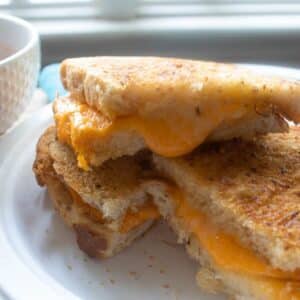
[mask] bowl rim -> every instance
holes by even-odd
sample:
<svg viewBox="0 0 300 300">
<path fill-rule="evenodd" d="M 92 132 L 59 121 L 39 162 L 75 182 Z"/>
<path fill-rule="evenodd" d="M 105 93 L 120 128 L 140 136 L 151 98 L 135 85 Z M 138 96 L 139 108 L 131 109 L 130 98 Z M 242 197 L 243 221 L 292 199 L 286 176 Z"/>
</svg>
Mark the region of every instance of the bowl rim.
<svg viewBox="0 0 300 300">
<path fill-rule="evenodd" d="M 37 44 L 38 44 L 39 36 L 38 31 L 28 22 L 20 18 L 14 16 L 3 14 L 0 13 L 0 19 L 6 20 L 10 22 L 21 26 L 25 28 L 31 33 L 31 37 L 24 47 L 23 47 L 11 55 L 2 60 L 0 60 L 0 67 L 1 67 L 18 58 L 27 52 Z"/>
</svg>

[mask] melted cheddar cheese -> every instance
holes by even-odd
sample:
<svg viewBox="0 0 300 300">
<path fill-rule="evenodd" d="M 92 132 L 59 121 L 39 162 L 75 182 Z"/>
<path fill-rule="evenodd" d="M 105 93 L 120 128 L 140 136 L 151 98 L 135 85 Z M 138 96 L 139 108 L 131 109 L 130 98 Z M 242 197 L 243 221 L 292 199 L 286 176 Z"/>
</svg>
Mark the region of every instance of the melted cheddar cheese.
<svg viewBox="0 0 300 300">
<path fill-rule="evenodd" d="M 217 267 L 221 270 L 243 274 L 246 277 L 250 278 L 253 283 L 253 289 L 258 293 L 264 295 L 264 299 L 281 300 L 295 300 L 300 299 L 300 273 L 298 270 L 293 272 L 283 271 L 275 268 L 262 258 L 258 256 L 250 249 L 243 246 L 231 235 L 225 232 L 218 226 L 211 222 L 209 218 L 198 209 L 193 208 L 183 197 L 179 190 L 174 188 L 170 188 L 171 193 L 175 202 L 176 210 L 176 215 L 182 222 L 187 231 L 196 236 L 200 244 L 206 251 Z"/>
<path fill-rule="evenodd" d="M 251 289 L 252 293 L 257 299 L 272 300 L 300 300 L 300 281 L 291 281 L 280 279 L 273 278 L 269 277 L 255 276 L 251 276 L 244 275 L 251 283 Z"/>
<path fill-rule="evenodd" d="M 185 104 L 182 108 L 178 107 L 172 111 L 167 112 L 164 110 L 149 114 L 118 117 L 114 120 L 110 120 L 96 110 L 84 103 L 68 98 L 57 100 L 55 104 L 55 116 L 58 138 L 62 142 L 69 144 L 78 155 L 79 166 L 85 169 L 88 169 L 88 163 L 90 155 L 96 153 L 96 145 L 104 139 L 112 136 L 116 133 L 127 131 L 135 132 L 143 138 L 147 146 L 155 153 L 168 157 L 173 157 L 187 154 L 204 141 L 224 120 L 231 121 L 237 120 L 249 112 L 249 107 L 246 105 L 243 106 L 239 103 L 231 103 L 227 102 L 222 105 L 217 106 L 213 105 L 208 101 L 205 106 L 205 110 L 200 111 L 198 107 Z"/>
<path fill-rule="evenodd" d="M 123 218 L 122 222 L 119 229 L 119 232 L 124 233 L 128 232 L 149 220 L 154 220 L 159 218 L 159 213 L 157 208 L 152 201 L 147 201 L 140 206 L 134 211 L 128 210 Z M 68 188 L 70 194 L 77 207 L 83 215 L 84 215 L 88 218 L 94 221 L 102 224 L 105 222 L 103 218 L 102 214 L 99 210 L 84 202 L 80 196 L 72 188 Z"/>
<path fill-rule="evenodd" d="M 119 230 L 121 233 L 130 231 L 131 229 L 136 227 L 147 221 L 152 219 L 153 220 L 159 218 L 159 213 L 157 208 L 153 203 L 152 201 L 149 201 L 145 203 L 135 211 L 133 211 L 129 210 L 125 215 L 122 221 L 122 223 Z"/>
<path fill-rule="evenodd" d="M 70 188 L 68 188 L 68 190 L 73 201 L 80 212 L 80 213 L 84 215 L 89 219 L 94 221 L 98 223 L 104 223 L 104 220 L 101 212 L 95 208 L 84 202 L 78 194 L 77 192 Z"/>
</svg>

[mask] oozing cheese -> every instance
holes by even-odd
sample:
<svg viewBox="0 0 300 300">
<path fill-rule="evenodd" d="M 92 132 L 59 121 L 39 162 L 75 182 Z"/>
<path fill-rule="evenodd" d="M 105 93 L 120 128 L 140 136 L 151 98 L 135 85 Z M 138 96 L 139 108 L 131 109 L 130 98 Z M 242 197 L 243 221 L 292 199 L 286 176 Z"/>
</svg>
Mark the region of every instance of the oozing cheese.
<svg viewBox="0 0 300 300">
<path fill-rule="evenodd" d="M 142 205 L 138 207 L 135 211 L 128 210 L 123 218 L 122 222 L 119 229 L 120 233 L 126 233 L 144 223 L 149 220 L 154 220 L 159 217 L 159 213 L 156 206 L 154 205 L 152 201 L 147 201 Z M 103 218 L 102 213 L 97 209 L 84 202 L 78 194 L 73 189 L 69 188 L 68 189 L 73 200 L 81 211 L 84 214 L 90 219 L 100 223 L 104 223 L 105 222 Z"/>
<path fill-rule="evenodd" d="M 211 221 L 207 216 L 198 209 L 193 208 L 177 189 L 170 188 L 173 198 L 176 203 L 176 215 L 186 230 L 197 237 L 201 246 L 206 250 L 215 265 L 220 269 L 224 271 L 239 273 L 251 279 L 254 288 L 265 297 L 262 299 L 283 300 L 293 300 L 300 299 L 300 271 L 291 272 L 283 271 L 274 268 L 270 265 L 262 258 L 258 256 L 250 249 L 243 246 L 231 235 L 225 232 Z"/>
<path fill-rule="evenodd" d="M 133 116 L 119 117 L 112 121 L 108 119 L 99 112 L 85 104 L 69 98 L 61 100 L 57 100 L 55 118 L 59 141 L 69 144 L 78 155 L 79 164 L 86 170 L 90 155 L 96 151 L 95 146 L 104 139 L 122 131 L 128 132 L 129 131 L 135 132 L 142 137 L 149 148 L 156 153 L 168 157 L 173 157 L 182 155 L 188 153 L 204 141 L 223 120 L 232 121 L 239 119 L 249 111 L 249 106 L 238 103 L 232 103 L 228 102 L 217 106 L 213 105 L 208 101 L 201 112 L 197 106 L 186 105 L 173 111 L 168 110 L 167 112 L 163 110 L 147 115 L 141 116 L 137 114 Z"/>
</svg>

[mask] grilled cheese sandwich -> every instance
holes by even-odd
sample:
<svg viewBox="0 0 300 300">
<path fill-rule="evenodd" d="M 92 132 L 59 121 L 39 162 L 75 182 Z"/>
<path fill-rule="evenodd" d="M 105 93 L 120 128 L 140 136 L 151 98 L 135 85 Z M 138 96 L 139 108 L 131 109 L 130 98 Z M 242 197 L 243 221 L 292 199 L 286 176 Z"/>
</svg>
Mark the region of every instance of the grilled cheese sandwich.
<svg viewBox="0 0 300 300">
<path fill-rule="evenodd" d="M 226 140 L 236 137 L 247 137 L 262 133 L 287 131 L 287 124 L 283 117 L 296 122 L 300 121 L 300 106 L 297 101 L 300 95 L 300 85 L 296 82 L 262 76 L 234 65 L 178 59 L 145 57 L 96 57 L 90 58 L 68 59 L 61 64 L 61 76 L 64 87 L 70 91 L 70 96 L 55 100 L 54 111 L 59 140 L 69 145 L 77 155 L 79 166 L 87 171 L 92 166 L 99 166 L 106 160 L 126 155 L 132 155 L 144 148 L 148 148 L 155 153 L 167 157 L 174 157 L 186 155 L 205 141 Z"/>
<path fill-rule="evenodd" d="M 293 271 L 285 271 L 275 268 L 251 249 L 241 245 L 237 239 L 232 235 L 225 232 L 218 226 L 213 223 L 208 216 L 201 212 L 201 210 L 193 208 L 182 196 L 179 190 L 173 187 L 171 193 L 171 197 L 175 202 L 175 216 L 182 220 L 184 229 L 196 238 L 199 245 L 208 254 L 213 265 L 222 272 L 230 272 L 248 278 L 253 282 L 253 288 L 257 294 L 262 295 L 262 299 L 279 300 L 293 300 L 300 299 L 300 269 Z"/>
<path fill-rule="evenodd" d="M 55 127 L 50 127 L 41 137 L 37 147 L 37 154 L 33 168 L 40 185 L 47 186 L 55 207 L 67 224 L 74 229 L 79 247 L 90 256 L 102 258 L 114 255 L 128 245 L 136 238 L 143 234 L 153 223 L 160 216 L 157 209 L 144 187 L 142 176 L 147 171 L 143 171 L 143 154 L 139 157 L 132 157 L 122 158 L 116 161 L 108 162 L 96 170 L 85 173 L 77 167 L 75 156 L 67 146 L 60 144 L 56 139 Z"/>
<path fill-rule="evenodd" d="M 300 82 L 262 76 L 234 65 L 169 58 L 137 57 L 95 57 L 65 60 L 61 66 L 61 80 L 70 94 L 56 99 L 53 106 L 56 127 L 48 129 L 40 139 L 34 169 L 38 182 L 47 186 L 54 204 L 66 223 L 75 230 L 79 247 L 92 257 L 109 257 L 118 252 L 147 230 L 162 214 L 178 235 L 179 241 L 185 243 L 188 251 L 202 266 L 196 278 L 200 286 L 214 292 L 224 292 L 235 299 L 286 300 L 300 299 L 300 208 L 299 204 L 300 136 L 298 128 L 289 129 L 287 121 L 300 122 Z"/>
<path fill-rule="evenodd" d="M 214 274 L 215 281 L 222 280 L 216 289 L 225 290 L 227 294 L 237 295 L 237 291 L 246 298 L 251 296 L 244 294 L 229 278 L 244 280 L 247 288 L 254 299 L 300 299 L 300 259 L 299 228 L 300 220 L 297 213 L 300 209 L 299 188 L 298 189 L 300 160 L 299 152 L 300 132 L 298 128 L 292 128 L 288 134 L 273 134 L 250 141 L 232 141 L 204 146 L 183 158 L 169 159 L 154 155 L 155 166 L 168 178 L 162 191 L 154 187 L 153 193 L 160 211 L 178 234 L 180 241 L 185 242 L 192 256 L 198 259 L 201 265 Z M 202 287 L 206 282 L 203 278 L 200 270 L 198 280 Z"/>
<path fill-rule="evenodd" d="M 281 279 L 300 280 L 300 269 L 295 271 L 283 271 L 277 268 L 272 267 L 264 258 L 260 257 L 252 250 L 240 244 L 234 236 L 225 232 L 220 227 L 213 223 L 207 215 L 201 211 L 201 209 L 194 208 L 186 201 L 178 188 L 172 187 L 168 189 L 168 190 L 175 207 L 175 214 L 177 218 L 181 219 L 187 231 L 196 236 L 200 244 L 209 254 L 216 265 L 226 271 L 248 274 L 254 276 L 263 276 Z"/>
</svg>

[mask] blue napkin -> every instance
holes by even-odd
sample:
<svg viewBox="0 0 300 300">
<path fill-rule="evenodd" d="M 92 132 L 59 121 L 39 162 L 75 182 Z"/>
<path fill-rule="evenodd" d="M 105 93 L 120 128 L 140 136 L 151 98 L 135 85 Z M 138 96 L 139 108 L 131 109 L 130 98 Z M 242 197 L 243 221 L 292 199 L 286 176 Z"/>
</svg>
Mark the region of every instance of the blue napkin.
<svg viewBox="0 0 300 300">
<path fill-rule="evenodd" d="M 67 93 L 65 89 L 63 87 L 60 80 L 59 71 L 59 64 L 52 64 L 43 68 L 40 74 L 38 82 L 39 88 L 41 88 L 47 95 L 50 102 L 52 102 L 58 93 L 60 95 L 64 95 Z"/>
</svg>

